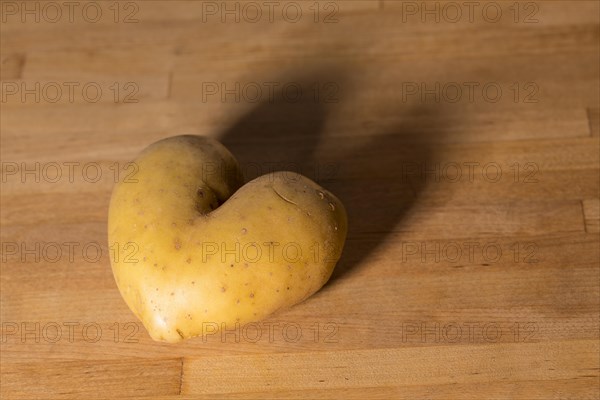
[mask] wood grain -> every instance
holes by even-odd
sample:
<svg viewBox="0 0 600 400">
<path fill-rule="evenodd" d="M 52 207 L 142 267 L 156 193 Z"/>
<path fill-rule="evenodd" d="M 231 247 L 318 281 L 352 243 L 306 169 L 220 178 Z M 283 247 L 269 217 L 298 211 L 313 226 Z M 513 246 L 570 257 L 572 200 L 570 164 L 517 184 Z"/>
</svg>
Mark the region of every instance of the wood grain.
<svg viewBox="0 0 600 400">
<path fill-rule="evenodd" d="M 5 363 L 2 370 L 3 376 L 2 395 L 7 397 L 28 399 L 39 398 L 46 398 L 50 388 L 63 388 L 59 390 L 52 390 L 52 398 L 68 398 L 84 396 L 97 396 L 99 387 L 115 396 L 121 397 L 151 395 L 161 395 L 178 394 L 180 389 L 181 369 L 182 361 L 177 359 L 154 360 L 150 359 L 142 360 L 128 359 L 130 360 L 59 362 L 54 362 L 44 365 L 37 363 Z M 22 384 L 28 382 L 27 386 Z"/>
<path fill-rule="evenodd" d="M 599 399 L 600 260 L 599 4 L 595 1 L 478 2 L 472 21 L 461 2 L 338 1 L 334 2 L 277 2 L 277 8 L 300 7 L 303 14 L 296 23 L 280 12 L 252 23 L 242 11 L 224 16 L 206 11 L 222 2 L 160 1 L 114 3 L 84 2 L 104 11 L 98 23 L 89 23 L 78 12 L 70 23 L 66 9 L 58 22 L 44 21 L 51 14 L 21 16 L 21 2 L 3 2 L 0 44 L 2 190 L 0 194 L 1 397 L 9 399 L 60 398 L 126 398 L 137 399 L 258 398 Z M 164 137 L 184 133 L 201 134 L 219 139 L 238 157 L 247 179 L 274 169 L 290 169 L 315 179 L 342 199 L 349 213 L 350 229 L 344 254 L 329 283 L 312 297 L 253 326 L 231 327 L 175 345 L 153 342 L 122 300 L 110 270 L 111 244 L 107 242 L 106 214 L 114 181 L 143 147 Z M 294 100 L 282 87 L 299 87 L 303 96 Z M 87 85 L 102 89 L 97 99 L 81 90 Z M 500 7 L 502 14 L 497 21 L 481 11 Z M 458 3 L 461 18 L 451 20 Z M 228 7 L 249 7 L 230 1 Z"/>
<path fill-rule="evenodd" d="M 354 388 L 377 386 L 445 385 L 455 383 L 475 383 L 501 380 L 505 377 L 515 381 L 524 380 L 574 379 L 592 376 L 599 366 L 594 354 L 598 349 L 598 343 L 592 340 L 582 343 L 573 342 L 545 344 L 482 346 L 397 350 L 371 350 L 329 353 L 284 355 L 258 357 L 250 356 L 252 363 L 225 357 L 211 358 L 185 363 L 182 393 L 210 393 L 227 392 L 231 390 L 228 383 L 235 378 L 238 388 L 252 392 L 257 391 L 266 386 L 275 390 L 333 388 L 347 387 Z M 192 383 L 216 370 L 219 378 L 200 386 Z M 522 357 L 529 359 L 531 363 L 521 363 Z"/>
</svg>

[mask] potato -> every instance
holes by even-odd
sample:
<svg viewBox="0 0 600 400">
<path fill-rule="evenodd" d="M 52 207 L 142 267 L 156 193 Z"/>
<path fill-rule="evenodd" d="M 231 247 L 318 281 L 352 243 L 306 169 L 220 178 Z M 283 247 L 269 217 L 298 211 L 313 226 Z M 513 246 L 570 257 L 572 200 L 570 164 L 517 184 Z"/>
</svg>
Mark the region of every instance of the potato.
<svg viewBox="0 0 600 400">
<path fill-rule="evenodd" d="M 226 329 L 262 319 L 276 311 L 300 302 L 320 289 L 328 280 L 341 254 L 347 231 L 347 216 L 343 205 L 336 197 L 309 179 L 293 172 L 276 172 L 261 176 L 244 185 L 238 163 L 224 146 L 212 139 L 187 135 L 168 138 L 150 145 L 136 159 L 137 173 L 116 184 L 111 198 L 108 222 L 108 244 L 122 250 L 111 257 L 112 269 L 119 289 L 127 305 L 142 322 L 154 340 L 173 342 L 200 335 L 208 324 Z"/>
</svg>

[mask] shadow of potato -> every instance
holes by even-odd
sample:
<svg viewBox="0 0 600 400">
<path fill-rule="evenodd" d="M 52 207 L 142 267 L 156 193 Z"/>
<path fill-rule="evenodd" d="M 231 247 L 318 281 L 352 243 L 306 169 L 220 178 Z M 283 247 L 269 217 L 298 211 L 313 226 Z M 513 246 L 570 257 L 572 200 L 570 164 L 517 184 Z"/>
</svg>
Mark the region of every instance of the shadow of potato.
<svg viewBox="0 0 600 400">
<path fill-rule="evenodd" d="M 243 116 L 218 138 L 237 157 L 247 181 L 265 173 L 277 170 L 291 170 L 307 176 L 335 194 L 345 205 L 348 213 L 349 229 L 345 249 L 328 284 L 329 285 L 359 266 L 380 246 L 392 232 L 401 230 L 401 223 L 425 190 L 427 181 L 403 172 L 432 163 L 434 155 L 436 136 L 443 134 L 444 128 L 442 110 L 437 106 L 422 105 L 413 106 L 406 104 L 398 107 L 397 123 L 383 132 L 369 137 L 345 137 L 325 135 L 325 123 L 338 103 L 327 103 L 324 98 L 316 99 L 310 94 L 295 102 L 280 96 L 258 105 Z M 328 70 L 282 80 L 282 82 L 294 82 L 301 86 L 304 93 L 311 93 L 315 84 L 323 86 L 328 82 L 335 82 L 347 91 L 352 86 L 341 71 Z M 421 124 L 427 120 L 426 127 Z"/>
</svg>

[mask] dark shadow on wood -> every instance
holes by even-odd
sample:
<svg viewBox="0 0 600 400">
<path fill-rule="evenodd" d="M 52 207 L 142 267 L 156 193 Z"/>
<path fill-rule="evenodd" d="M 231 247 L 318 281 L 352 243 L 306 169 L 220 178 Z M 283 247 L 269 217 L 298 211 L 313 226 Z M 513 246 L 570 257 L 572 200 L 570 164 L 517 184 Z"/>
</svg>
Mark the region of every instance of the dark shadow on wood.
<svg viewBox="0 0 600 400">
<path fill-rule="evenodd" d="M 402 230 L 401 222 L 418 201 L 425 189 L 426 180 L 414 174 L 414 169 L 430 165 L 434 159 L 436 136 L 444 133 L 444 123 L 442 113 L 438 106 L 400 104 L 398 108 L 397 126 L 367 138 L 365 142 L 355 148 L 339 145 L 344 138 L 322 135 L 331 107 L 337 107 L 338 103 L 330 103 L 332 90 L 317 100 L 314 96 L 315 84 L 322 88 L 328 83 L 334 83 L 335 100 L 351 97 L 351 85 L 340 70 L 326 70 L 304 75 L 298 78 L 282 79 L 280 83 L 293 82 L 302 88 L 303 96 L 298 102 L 280 95 L 255 107 L 221 135 L 220 140 L 239 159 L 246 181 L 275 170 L 290 170 L 301 173 L 317 182 L 340 198 L 347 208 L 349 228 L 345 249 L 328 285 L 356 268 L 385 242 L 390 233 Z M 318 150 L 323 147 L 336 148 L 336 158 L 320 156 Z M 338 150 L 348 151 L 341 154 Z"/>
</svg>

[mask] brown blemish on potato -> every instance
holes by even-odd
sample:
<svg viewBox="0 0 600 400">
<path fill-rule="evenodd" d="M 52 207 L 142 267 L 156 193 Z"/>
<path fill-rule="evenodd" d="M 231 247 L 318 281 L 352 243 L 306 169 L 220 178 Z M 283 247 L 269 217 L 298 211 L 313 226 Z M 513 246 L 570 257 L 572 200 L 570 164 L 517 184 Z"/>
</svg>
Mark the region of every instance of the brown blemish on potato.
<svg viewBox="0 0 600 400">
<path fill-rule="evenodd" d="M 192 258 L 187 258 L 186 261 L 189 265 L 190 264 L 192 260 L 190 259 Z"/>
<path fill-rule="evenodd" d="M 226 288 L 225 287 L 221 287 L 221 292 L 225 292 L 226 290 Z"/>
<path fill-rule="evenodd" d="M 241 232 L 244 236 L 247 232 L 247 229 L 246 228 L 242 228 Z"/>
<path fill-rule="evenodd" d="M 182 332 L 177 327 L 176 331 L 181 338 L 183 339 L 185 338 Z"/>
<path fill-rule="evenodd" d="M 251 292 L 249 296 L 250 298 L 254 298 L 254 293 Z"/>
<path fill-rule="evenodd" d="M 329 205 L 332 211 L 335 211 L 335 205 L 331 202 L 330 201 Z"/>
<path fill-rule="evenodd" d="M 176 250 L 180 250 L 181 248 L 181 242 L 179 238 L 176 238 L 174 242 L 174 247 Z"/>
</svg>

